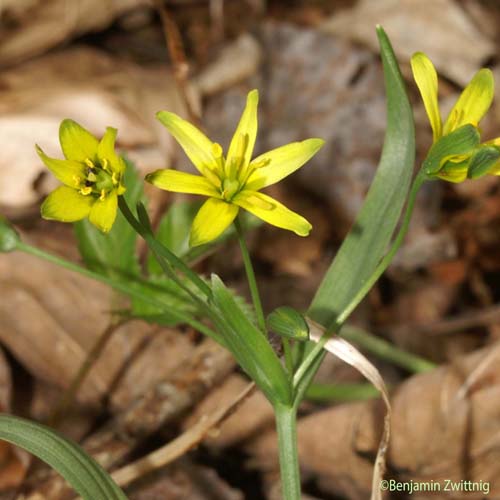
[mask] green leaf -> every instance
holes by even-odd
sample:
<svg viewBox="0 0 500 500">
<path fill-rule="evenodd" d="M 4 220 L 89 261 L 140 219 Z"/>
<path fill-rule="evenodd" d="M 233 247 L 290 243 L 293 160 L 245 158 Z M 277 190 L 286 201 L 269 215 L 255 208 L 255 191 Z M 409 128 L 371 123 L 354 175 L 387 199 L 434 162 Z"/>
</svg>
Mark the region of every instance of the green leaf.
<svg viewBox="0 0 500 500">
<path fill-rule="evenodd" d="M 0 415 L 0 438 L 24 449 L 41 459 L 62 475 L 74 489 L 85 500 L 126 500 L 127 498 L 123 492 L 100 465 L 92 458 L 87 455 L 81 447 L 65 438 L 46 426 L 17 417 L 9 415 Z"/>
<path fill-rule="evenodd" d="M 121 279 L 124 275 L 133 276 L 139 274 L 139 267 L 136 254 L 136 242 L 137 234 L 119 211 L 116 220 L 108 234 L 103 234 L 87 220 L 78 221 L 74 226 L 80 253 L 87 267 L 95 271 L 114 278 Z M 124 182 L 126 189 L 124 196 L 129 205 L 135 206 L 137 202 L 144 200 L 143 189 L 143 183 L 132 163 L 126 160 L 126 168 L 124 176 Z"/>
<path fill-rule="evenodd" d="M 337 317 L 350 302 L 373 272 L 386 251 L 397 224 L 406 199 L 412 175 L 415 153 L 414 122 L 404 83 L 392 48 L 385 32 L 379 26 L 377 30 L 383 63 L 387 98 L 387 126 L 385 140 L 381 158 L 376 175 L 356 220 L 325 276 L 311 304 L 307 315 L 327 328 L 331 327 Z"/>
<path fill-rule="evenodd" d="M 289 404 L 291 395 L 288 381 L 284 370 L 278 358 L 266 338 L 247 317 L 237 303 L 231 292 L 216 275 L 212 275 L 212 290 L 214 303 L 218 310 L 222 321 L 217 321 L 217 326 L 224 339 L 227 346 L 233 354 L 240 365 L 264 393 L 271 403 L 278 403 Z"/>
</svg>

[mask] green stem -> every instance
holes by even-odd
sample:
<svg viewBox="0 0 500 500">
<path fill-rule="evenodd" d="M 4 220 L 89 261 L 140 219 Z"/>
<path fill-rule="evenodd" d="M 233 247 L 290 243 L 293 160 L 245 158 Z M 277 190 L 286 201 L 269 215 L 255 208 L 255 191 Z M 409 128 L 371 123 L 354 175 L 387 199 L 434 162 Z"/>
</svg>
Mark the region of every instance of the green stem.
<svg viewBox="0 0 500 500">
<path fill-rule="evenodd" d="M 259 293 L 254 271 L 247 245 L 244 236 L 240 221 L 237 217 L 234 222 L 240 246 L 251 295 L 257 318 L 258 325 L 262 332 L 266 333 L 266 327 L 265 318 Z"/>
<path fill-rule="evenodd" d="M 156 307 L 161 308 L 169 307 L 168 305 L 147 294 L 141 292 L 135 289 L 127 282 L 117 281 L 78 265 L 74 263 L 23 242 L 18 242 L 16 249 L 50 262 L 64 268 L 105 284 L 126 295 L 146 302 Z M 190 325 L 195 329 L 219 342 L 223 343 L 219 334 L 212 330 L 202 323 L 175 309 L 169 308 L 169 314 L 174 317 L 180 322 Z"/>
<path fill-rule="evenodd" d="M 338 333 L 342 325 L 387 268 L 404 240 L 408 230 L 416 199 L 419 190 L 427 178 L 426 171 L 422 168 L 418 173 L 413 182 L 409 195 L 406 209 L 400 229 L 389 250 L 379 263 L 372 274 L 345 308 L 340 313 L 333 324 L 323 335 L 296 371 L 293 382 L 295 388 L 308 370 L 324 347 L 329 339 L 336 333 Z"/>
<path fill-rule="evenodd" d="M 284 500 L 301 500 L 301 489 L 300 474 L 297 443 L 296 416 L 296 406 L 291 407 L 278 405 L 274 407 L 278 439 L 282 494 Z"/>
<path fill-rule="evenodd" d="M 389 342 L 359 328 L 348 325 L 345 325 L 339 333 L 341 337 L 353 343 L 381 359 L 388 361 L 407 370 L 412 373 L 420 373 L 432 370 L 437 366 L 435 364 L 425 359 L 396 347 Z"/>
</svg>

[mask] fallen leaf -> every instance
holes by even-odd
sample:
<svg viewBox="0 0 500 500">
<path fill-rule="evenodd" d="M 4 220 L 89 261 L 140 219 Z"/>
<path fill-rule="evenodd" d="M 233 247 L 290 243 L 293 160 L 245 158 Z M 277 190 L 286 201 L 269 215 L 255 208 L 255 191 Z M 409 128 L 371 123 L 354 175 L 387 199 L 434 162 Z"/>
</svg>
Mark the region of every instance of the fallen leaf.
<svg viewBox="0 0 500 500">
<path fill-rule="evenodd" d="M 432 60 L 439 72 L 462 86 L 466 85 L 473 74 L 487 59 L 495 53 L 495 46 L 475 25 L 457 3 L 451 0 L 379 0 L 375 2 L 368 0 L 361 0 L 351 9 L 335 14 L 323 24 L 322 29 L 337 36 L 366 44 L 378 53 L 378 47 L 374 27 L 375 23 L 382 25 L 389 35 L 396 54 L 399 60 L 408 62 L 415 51 L 425 52 Z"/>
</svg>

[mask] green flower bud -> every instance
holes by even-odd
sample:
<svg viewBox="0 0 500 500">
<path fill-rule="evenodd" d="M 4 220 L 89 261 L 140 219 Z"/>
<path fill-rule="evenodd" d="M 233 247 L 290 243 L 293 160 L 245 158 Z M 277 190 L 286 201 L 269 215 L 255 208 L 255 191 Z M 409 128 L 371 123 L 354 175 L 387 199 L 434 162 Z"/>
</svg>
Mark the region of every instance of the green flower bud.
<svg viewBox="0 0 500 500">
<path fill-rule="evenodd" d="M 17 246 L 20 241 L 20 237 L 13 227 L 9 223 L 6 218 L 0 215 L 0 252 L 10 252 L 16 249 Z"/>
<path fill-rule="evenodd" d="M 480 138 L 477 128 L 471 125 L 465 125 L 439 139 L 431 148 L 426 158 L 423 163 L 425 170 L 428 175 L 435 175 L 439 173 L 445 163 L 451 159 L 462 159 L 461 156 L 470 156 L 479 144 Z"/>
<path fill-rule="evenodd" d="M 476 179 L 481 177 L 490 172 L 491 168 L 497 164 L 500 158 L 500 148 L 493 146 L 483 146 L 474 153 L 468 165 L 467 176 L 470 179 Z"/>
<path fill-rule="evenodd" d="M 267 324 L 269 329 L 282 336 L 295 340 L 304 341 L 309 340 L 309 327 L 304 317 L 299 312 L 292 308 L 284 306 L 276 309 L 267 317 Z"/>
</svg>

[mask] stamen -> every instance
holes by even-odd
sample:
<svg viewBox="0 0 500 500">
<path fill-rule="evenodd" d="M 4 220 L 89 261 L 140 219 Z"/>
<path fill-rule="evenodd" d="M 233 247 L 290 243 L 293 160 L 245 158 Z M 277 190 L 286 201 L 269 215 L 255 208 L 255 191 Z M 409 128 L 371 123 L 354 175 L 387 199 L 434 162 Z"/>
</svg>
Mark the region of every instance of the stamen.
<svg viewBox="0 0 500 500">
<path fill-rule="evenodd" d="M 101 191 L 101 193 L 99 198 L 101 201 L 105 201 L 104 200 L 106 196 L 106 192 L 103 188 Z"/>
<path fill-rule="evenodd" d="M 112 181 L 115 186 L 118 185 L 119 182 L 118 175 L 116 172 L 112 174 Z"/>
<path fill-rule="evenodd" d="M 79 187 L 81 183 L 82 180 L 80 176 L 74 175 L 72 179 L 74 182 L 76 187 Z"/>
<path fill-rule="evenodd" d="M 220 144 L 216 143 L 213 143 L 212 146 L 212 155 L 217 159 L 223 156 L 223 149 Z"/>
<path fill-rule="evenodd" d="M 90 195 L 92 191 L 92 187 L 86 186 L 88 187 L 82 187 L 84 188 L 80 189 L 80 193 L 85 196 Z"/>
<path fill-rule="evenodd" d="M 86 158 L 84 162 L 90 169 L 95 169 L 95 165 L 94 164 L 90 159 L 91 158 Z"/>
<path fill-rule="evenodd" d="M 103 160 L 102 158 L 101 165 L 104 170 L 110 170 L 109 167 L 109 162 L 105 157 Z"/>
</svg>

